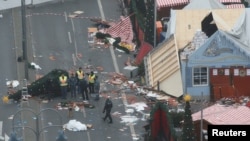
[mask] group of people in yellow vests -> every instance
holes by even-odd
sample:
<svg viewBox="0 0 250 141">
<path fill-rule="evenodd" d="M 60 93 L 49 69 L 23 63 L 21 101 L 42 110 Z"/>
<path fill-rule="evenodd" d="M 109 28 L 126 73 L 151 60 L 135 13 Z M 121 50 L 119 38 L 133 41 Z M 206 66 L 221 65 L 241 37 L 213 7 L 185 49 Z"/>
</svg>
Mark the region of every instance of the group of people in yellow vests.
<svg viewBox="0 0 250 141">
<path fill-rule="evenodd" d="M 85 74 L 81 67 L 79 67 L 79 68 L 75 73 L 71 73 L 69 77 L 69 79 L 65 74 L 61 74 L 61 76 L 59 76 L 59 79 L 61 91 L 61 98 L 63 99 L 67 99 L 67 92 L 69 87 L 69 89 L 71 94 L 71 98 L 76 98 L 77 94 L 77 93 L 82 94 L 83 101 L 84 100 L 89 100 L 88 92 L 90 94 L 91 94 L 95 93 L 95 85 L 97 87 L 97 88 L 96 94 L 97 93 L 99 93 L 98 89 L 99 89 L 100 85 L 98 81 L 97 82 L 97 77 L 92 70 L 89 75 L 87 72 L 85 78 Z M 96 85 L 97 84 L 97 86 Z"/>
</svg>

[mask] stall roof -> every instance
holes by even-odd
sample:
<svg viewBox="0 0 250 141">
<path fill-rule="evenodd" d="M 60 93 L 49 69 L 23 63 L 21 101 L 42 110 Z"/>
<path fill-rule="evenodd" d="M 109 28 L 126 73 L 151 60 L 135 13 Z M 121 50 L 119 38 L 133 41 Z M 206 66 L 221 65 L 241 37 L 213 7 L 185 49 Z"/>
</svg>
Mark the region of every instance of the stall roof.
<svg viewBox="0 0 250 141">
<path fill-rule="evenodd" d="M 121 39 L 121 41 L 131 44 L 133 44 L 132 42 L 133 38 L 133 34 L 132 25 L 130 20 L 130 16 L 124 17 L 122 16 L 120 20 L 120 21 L 117 22 L 107 29 L 106 33 L 110 34 L 113 37 L 120 37 Z"/>
<path fill-rule="evenodd" d="M 218 0 L 222 3 L 241 3 L 241 0 Z"/>
<path fill-rule="evenodd" d="M 241 8 L 245 8 L 245 5 L 243 4 L 228 4 L 230 5 L 226 5 L 226 7 L 232 9 Z"/>
<path fill-rule="evenodd" d="M 157 4 L 157 8 L 159 9 L 165 7 L 171 7 L 181 5 L 185 5 L 189 3 L 189 2 L 193 0 L 156 0 Z M 212 4 L 218 3 L 227 4 L 241 4 L 241 0 L 209 0 L 207 1 L 211 1 Z M 202 0 L 197 0 L 200 1 L 201 4 L 199 6 L 201 5 L 202 7 L 207 5 L 204 4 L 207 3 L 206 1 Z M 208 7 L 210 5 L 209 3 Z M 216 5 L 212 5 L 214 6 Z"/>
<path fill-rule="evenodd" d="M 169 7 L 181 5 L 184 5 L 190 2 L 188 1 L 190 0 L 156 0 L 157 4 L 157 8 L 160 9 L 158 8 Z"/>
<path fill-rule="evenodd" d="M 204 109 L 203 110 L 203 119 L 214 125 L 223 124 L 227 125 L 228 124 L 250 124 L 250 111 L 249 107 L 243 106 L 235 106 L 237 105 L 228 106 L 217 104 L 215 104 L 211 106 Z M 201 111 L 192 114 L 193 121 L 196 121 L 201 119 Z"/>
</svg>

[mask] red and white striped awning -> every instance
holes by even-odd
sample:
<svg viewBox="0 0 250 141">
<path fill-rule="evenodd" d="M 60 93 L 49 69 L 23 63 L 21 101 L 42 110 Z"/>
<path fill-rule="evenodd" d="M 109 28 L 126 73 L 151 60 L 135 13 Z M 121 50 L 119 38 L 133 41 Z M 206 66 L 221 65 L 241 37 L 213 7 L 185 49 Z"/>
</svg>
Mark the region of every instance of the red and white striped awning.
<svg viewBox="0 0 250 141">
<path fill-rule="evenodd" d="M 243 4 L 229 4 L 231 5 L 226 5 L 227 8 L 230 9 L 245 8 L 245 5 Z"/>
<path fill-rule="evenodd" d="M 203 110 L 203 119 L 214 125 L 223 124 L 225 125 L 230 124 L 250 124 L 250 108 L 246 106 L 228 106 L 217 104 L 215 104 L 211 106 L 204 109 Z M 197 112 L 197 113 L 192 114 L 192 117 L 193 121 L 196 121 L 201 119 L 201 112 Z"/>
<path fill-rule="evenodd" d="M 182 5 L 189 3 L 189 0 L 156 0 L 157 4 L 157 8 L 168 7 Z"/>
<path fill-rule="evenodd" d="M 218 0 L 222 3 L 241 3 L 241 0 Z"/>
<path fill-rule="evenodd" d="M 132 25 L 130 20 L 130 16 L 126 17 L 121 17 L 121 20 L 114 24 L 106 30 L 106 33 L 110 34 L 111 36 L 115 38 L 116 37 L 120 37 L 121 39 L 121 41 L 131 44 L 133 39 L 133 34 Z"/>
</svg>

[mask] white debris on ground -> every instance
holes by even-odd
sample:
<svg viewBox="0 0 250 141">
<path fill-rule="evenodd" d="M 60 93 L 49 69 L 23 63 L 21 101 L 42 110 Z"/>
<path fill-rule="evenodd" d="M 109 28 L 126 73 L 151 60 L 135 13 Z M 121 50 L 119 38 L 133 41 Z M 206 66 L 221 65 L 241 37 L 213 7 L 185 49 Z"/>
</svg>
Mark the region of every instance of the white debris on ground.
<svg viewBox="0 0 250 141">
<path fill-rule="evenodd" d="M 130 114 L 134 113 L 134 109 L 127 109 L 125 112 L 129 114 Z"/>
<path fill-rule="evenodd" d="M 148 107 L 146 103 L 144 102 L 136 102 L 138 103 L 129 104 L 131 105 L 126 105 L 127 107 L 131 107 L 135 109 L 137 112 L 145 110 L 146 107 Z"/>
<path fill-rule="evenodd" d="M 71 131 L 83 131 L 87 130 L 87 126 L 84 124 L 83 124 L 80 122 L 74 119 L 75 120 L 70 120 L 68 123 L 63 125 L 63 128 L 68 130 Z"/>
<path fill-rule="evenodd" d="M 114 116 L 119 117 L 120 117 L 121 113 L 117 111 L 111 114 Z"/>
<path fill-rule="evenodd" d="M 122 116 L 120 117 L 122 121 L 120 122 L 123 123 L 124 123 L 128 125 L 133 124 L 134 124 L 139 120 L 136 116 L 124 115 L 126 116 Z"/>
<path fill-rule="evenodd" d="M 41 67 L 33 62 L 30 63 L 31 66 L 34 66 L 35 69 L 39 70 L 43 69 Z"/>
<path fill-rule="evenodd" d="M 150 91 L 146 94 L 148 97 L 153 97 L 158 98 L 159 96 L 157 93 Z"/>
<path fill-rule="evenodd" d="M 20 85 L 18 84 L 20 84 L 18 80 L 9 80 L 11 81 L 7 81 L 6 84 L 9 88 L 10 87 L 14 88 L 18 86 Z"/>
</svg>

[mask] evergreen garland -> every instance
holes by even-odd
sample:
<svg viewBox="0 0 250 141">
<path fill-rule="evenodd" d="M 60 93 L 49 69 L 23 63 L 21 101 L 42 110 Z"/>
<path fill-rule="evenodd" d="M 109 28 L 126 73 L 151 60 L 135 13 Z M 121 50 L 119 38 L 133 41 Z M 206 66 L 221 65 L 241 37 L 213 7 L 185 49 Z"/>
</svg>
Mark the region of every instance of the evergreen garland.
<svg viewBox="0 0 250 141">
<path fill-rule="evenodd" d="M 145 1 L 143 0 L 137 0 L 136 3 L 137 7 L 139 11 L 139 12 L 143 14 L 144 17 L 146 13 L 146 8 Z"/>
<path fill-rule="evenodd" d="M 151 125 L 154 120 L 160 120 L 158 119 L 153 119 L 154 115 L 159 109 L 164 111 L 166 115 L 168 123 L 169 126 L 167 127 L 169 128 L 171 137 L 167 137 L 170 139 L 173 138 L 175 141 L 177 137 L 176 134 L 174 127 L 172 118 L 169 112 L 169 110 L 166 104 L 165 104 L 161 102 L 157 102 L 154 107 L 151 111 L 150 113 Z M 152 134 L 150 134 L 149 139 L 149 141 L 154 141 L 154 137 L 153 139 Z M 155 130 L 151 128 L 151 131 Z"/>
<path fill-rule="evenodd" d="M 154 1 L 156 0 L 148 0 L 148 6 L 146 15 L 145 28 L 145 41 L 152 45 L 154 48 L 154 32 L 155 28 L 154 13 L 155 6 L 153 5 L 155 5 Z"/>
<path fill-rule="evenodd" d="M 144 17 L 145 17 L 144 13 L 146 13 L 146 9 L 145 11 L 141 11 L 137 8 L 137 4 L 135 3 L 138 3 L 134 0 L 133 0 L 130 2 L 130 6 L 131 12 L 129 13 L 134 13 L 137 20 L 139 26 L 144 30 L 145 28 L 144 21 L 145 23 Z M 143 9 L 142 7 L 141 9 Z M 144 5 L 145 7 L 145 4 Z"/>
</svg>

